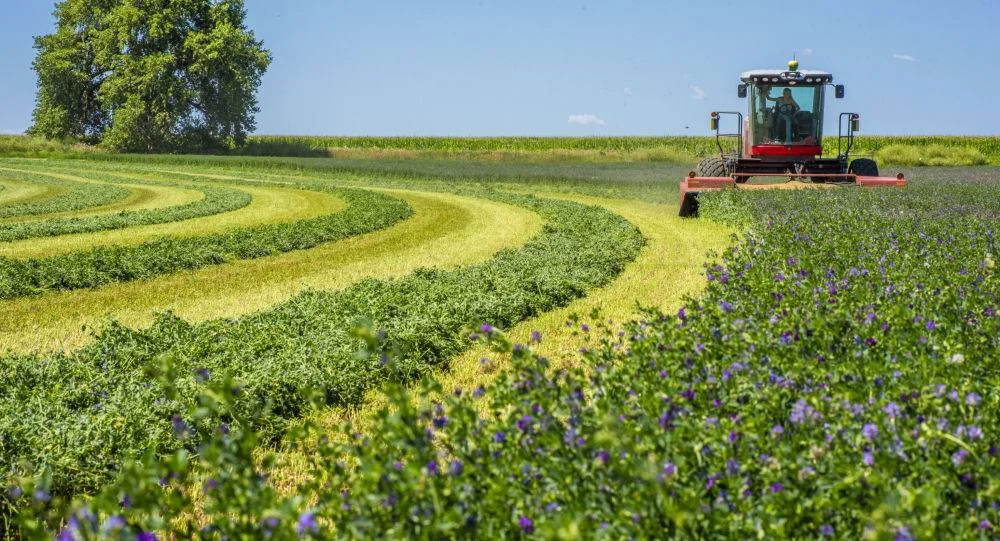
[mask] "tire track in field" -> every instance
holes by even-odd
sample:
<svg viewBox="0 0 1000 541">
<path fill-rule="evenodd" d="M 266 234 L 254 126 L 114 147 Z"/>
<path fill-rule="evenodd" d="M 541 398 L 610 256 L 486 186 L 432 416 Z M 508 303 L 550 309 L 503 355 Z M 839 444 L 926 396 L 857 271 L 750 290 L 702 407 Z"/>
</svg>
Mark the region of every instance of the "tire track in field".
<svg viewBox="0 0 1000 541">
<path fill-rule="evenodd" d="M 7 351 L 73 349 L 89 341 L 89 330 L 111 318 L 132 326 L 148 324 L 156 311 L 173 310 L 181 317 L 194 321 L 235 316 L 265 309 L 307 288 L 331 290 L 342 288 L 362 278 L 389 278 L 405 275 L 420 267 L 448 268 L 484 261 L 500 250 L 522 244 L 541 229 L 542 219 L 530 210 L 504 203 L 444 193 L 403 190 L 381 190 L 410 203 L 416 215 L 390 228 L 301 250 L 258 259 L 239 261 L 140 281 L 108 285 L 94 289 L 58 292 L 0 302 L 0 349 Z"/>
<path fill-rule="evenodd" d="M 346 208 L 346 203 L 332 194 L 304 189 L 240 185 L 233 187 L 250 193 L 254 200 L 248 205 L 238 210 L 181 221 L 37 239 L 27 239 L 10 243 L 0 244 L 0 257 L 27 259 L 53 256 L 100 246 L 128 246 L 142 244 L 160 237 L 191 237 L 223 232 L 234 229 L 273 224 L 288 223 L 334 213 Z"/>
</svg>

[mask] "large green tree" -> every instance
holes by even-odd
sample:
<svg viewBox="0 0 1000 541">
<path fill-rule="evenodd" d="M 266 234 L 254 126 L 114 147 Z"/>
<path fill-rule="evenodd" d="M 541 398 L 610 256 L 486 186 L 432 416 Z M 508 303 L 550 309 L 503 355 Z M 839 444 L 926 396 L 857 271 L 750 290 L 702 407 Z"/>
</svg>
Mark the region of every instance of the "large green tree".
<svg viewBox="0 0 1000 541">
<path fill-rule="evenodd" d="M 71 138 L 100 143 L 117 150 L 141 151 L 215 148 L 242 144 L 255 126 L 254 115 L 259 111 L 255 93 L 272 57 L 246 26 L 244 0 L 65 0 L 55 4 L 56 32 L 35 38 L 36 58 L 33 65 L 39 80 L 32 133 L 52 138 Z"/>
</svg>

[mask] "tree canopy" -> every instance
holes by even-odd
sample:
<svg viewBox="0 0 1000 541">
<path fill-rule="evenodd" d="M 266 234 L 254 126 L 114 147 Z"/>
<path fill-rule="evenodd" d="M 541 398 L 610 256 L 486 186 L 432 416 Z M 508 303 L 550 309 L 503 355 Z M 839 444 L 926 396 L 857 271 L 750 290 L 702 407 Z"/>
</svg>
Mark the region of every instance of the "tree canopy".
<svg viewBox="0 0 1000 541">
<path fill-rule="evenodd" d="M 52 138 L 72 138 L 104 145 L 120 151 L 142 151 L 216 148 L 242 144 L 255 127 L 254 115 L 259 111 L 255 93 L 272 57 L 245 24 L 244 0 L 63 0 L 55 6 L 56 32 L 35 38 L 36 58 L 33 65 L 39 80 L 31 133 Z"/>
</svg>

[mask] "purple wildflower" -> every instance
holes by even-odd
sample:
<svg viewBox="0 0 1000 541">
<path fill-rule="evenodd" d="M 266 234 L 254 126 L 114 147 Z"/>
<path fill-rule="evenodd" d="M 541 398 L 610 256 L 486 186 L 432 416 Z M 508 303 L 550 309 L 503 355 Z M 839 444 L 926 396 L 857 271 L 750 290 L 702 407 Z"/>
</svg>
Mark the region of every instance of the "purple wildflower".
<svg viewBox="0 0 1000 541">
<path fill-rule="evenodd" d="M 521 532 L 526 534 L 530 534 L 534 533 L 535 526 L 533 520 L 525 515 L 521 515 L 518 520 L 518 522 Z"/>
<path fill-rule="evenodd" d="M 685 321 L 686 319 L 686 311 L 684 307 L 682 307 L 678 310 L 677 315 L 678 319 L 682 320 L 680 321 Z"/>
<path fill-rule="evenodd" d="M 925 326 L 928 331 L 934 330 L 937 328 L 935 322 L 932 320 L 928 320 Z"/>
<path fill-rule="evenodd" d="M 771 430 L 771 434 L 777 437 L 781 436 L 784 432 L 784 429 L 781 424 L 777 424 L 773 426 Z"/>
<path fill-rule="evenodd" d="M 968 427 L 967 433 L 969 438 L 973 440 L 977 440 L 983 438 L 983 432 L 977 425 L 973 425 Z"/>
<path fill-rule="evenodd" d="M 966 449 L 960 449 L 952 455 L 951 460 L 954 466 L 960 466 L 964 461 L 968 457 L 969 453 Z"/>
<path fill-rule="evenodd" d="M 540 343 L 542 340 L 542 335 L 540 331 L 534 330 L 531 334 L 530 342 L 533 343 Z"/>
<path fill-rule="evenodd" d="M 525 415 L 517 421 L 517 426 L 519 430 L 523 431 L 527 431 L 530 427 L 533 419 L 530 415 Z"/>
<path fill-rule="evenodd" d="M 668 476 L 673 476 L 676 472 L 676 466 L 672 463 L 669 462 L 663 465 L 663 473 Z"/>
<path fill-rule="evenodd" d="M 865 451 L 863 454 L 862 461 L 865 466 L 874 466 L 874 459 L 873 454 L 869 451 Z"/>
<path fill-rule="evenodd" d="M 480 328 L 480 332 L 484 334 L 491 334 L 496 329 L 490 325 L 484 322 Z"/>
<path fill-rule="evenodd" d="M 770 487 L 770 491 L 775 494 L 781 492 L 783 489 L 783 485 L 779 482 L 774 482 Z"/>
<path fill-rule="evenodd" d="M 432 459 L 427 463 L 426 468 L 427 472 L 431 475 L 437 475 L 439 472 L 439 466 L 437 461 Z"/>
<path fill-rule="evenodd" d="M 819 530 L 821 535 L 825 537 L 833 537 L 834 533 L 834 529 L 832 525 L 826 524 L 821 525 Z"/>
<path fill-rule="evenodd" d="M 462 475 L 463 469 L 463 464 L 459 459 L 454 459 L 451 463 L 449 469 L 450 473 L 454 476 Z"/>
<path fill-rule="evenodd" d="M 891 402 L 882 408 L 885 414 L 891 419 L 897 418 L 900 414 L 900 408 L 895 402 Z"/>
<path fill-rule="evenodd" d="M 306 512 L 301 514 L 297 522 L 297 531 L 300 536 L 310 533 L 316 533 L 318 530 L 318 525 L 316 522 L 314 514 L 309 512 Z"/>
<path fill-rule="evenodd" d="M 506 443 L 507 439 L 506 435 L 503 431 L 499 431 L 494 434 L 493 439 L 494 443 Z"/>
<path fill-rule="evenodd" d="M 140 531 L 136 536 L 136 541 L 157 541 L 157 537 L 154 533 L 146 531 Z"/>
<path fill-rule="evenodd" d="M 966 395 L 965 401 L 967 405 L 972 406 L 977 406 L 981 401 L 981 397 L 978 393 L 972 392 Z"/>
<path fill-rule="evenodd" d="M 878 436 L 879 432 L 877 426 L 871 423 L 868 423 L 863 426 L 862 433 L 864 437 L 870 440 L 874 440 Z"/>
<path fill-rule="evenodd" d="M 980 530 L 988 530 L 992 529 L 992 525 L 989 520 L 984 519 L 980 522 L 978 526 Z"/>
<path fill-rule="evenodd" d="M 732 311 L 733 310 L 733 306 L 732 304 L 724 300 L 720 302 L 720 307 L 723 312 L 727 313 Z"/>
</svg>

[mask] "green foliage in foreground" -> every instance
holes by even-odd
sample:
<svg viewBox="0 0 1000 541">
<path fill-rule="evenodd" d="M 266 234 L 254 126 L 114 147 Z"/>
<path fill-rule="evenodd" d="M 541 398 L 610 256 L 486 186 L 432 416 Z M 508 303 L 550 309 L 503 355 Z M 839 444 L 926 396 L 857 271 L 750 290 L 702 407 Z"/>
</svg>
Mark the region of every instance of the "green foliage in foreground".
<svg viewBox="0 0 1000 541">
<path fill-rule="evenodd" d="M 385 228 L 412 215 L 412 210 L 406 202 L 386 195 L 365 190 L 343 189 L 315 184 L 312 188 L 338 194 L 347 201 L 348 207 L 340 212 L 301 221 L 235 229 L 222 233 L 193 237 L 165 237 L 135 246 L 109 246 L 43 258 L 25 260 L 0 257 L 0 299 L 20 297 L 48 291 L 87 288 L 110 283 L 130 281 L 181 270 L 193 269 L 233 260 L 257 258 L 290 251 L 310 248 L 322 243 Z"/>
<path fill-rule="evenodd" d="M 55 139 L 70 138 L 101 143 L 111 149 L 139 151 L 216 148 L 243 144 L 247 133 L 254 131 L 254 115 L 258 110 L 255 94 L 272 56 L 245 26 L 246 11 L 242 0 L 188 0 L 181 2 L 154 3 L 119 0 L 62 0 L 55 6 L 56 31 L 35 39 L 36 57 L 32 65 L 38 76 L 38 89 L 31 133 Z"/>
<path fill-rule="evenodd" d="M 52 188 L 52 196 L 23 202 L 14 202 L 0 206 L 0 218 L 11 218 L 80 210 L 115 203 L 129 196 L 129 189 L 119 186 L 111 186 L 94 183 L 61 179 L 45 175 L 0 169 L 0 180 L 5 179 L 21 181 Z"/>
<path fill-rule="evenodd" d="M 510 195 L 496 198 L 536 210 L 548 221 L 542 233 L 517 250 L 504 250 L 486 263 L 448 271 L 423 270 L 398 280 L 365 280 L 343 291 L 303 293 L 269 311 L 239 319 L 193 325 L 166 315 L 147 330 L 131 330 L 115 326 L 105 329 L 92 345 L 70 355 L 0 357 L 0 369 L 7 379 L 0 391 L 0 484 L 16 483 L 21 476 L 44 478 L 51 493 L 66 496 L 100 487 L 131 458 L 150 451 L 172 451 L 189 444 L 174 437 L 180 425 L 210 432 L 229 417 L 182 418 L 194 404 L 206 377 L 233 377 L 241 383 L 232 415 L 255 419 L 253 427 L 270 439 L 280 435 L 289 421 L 303 415 L 315 398 L 325 405 L 358 405 L 366 390 L 388 383 L 404 383 L 426 375 L 469 344 L 466 322 L 488 320 L 507 326 L 579 298 L 589 289 L 607 283 L 637 255 L 644 239 L 627 221 L 596 207 Z M 166 360 L 171 366 L 171 391 L 154 376 Z M 358 333 L 359 324 L 372 331 Z"/>
<path fill-rule="evenodd" d="M 738 191 L 728 194 L 758 217 L 745 237 L 706 268 L 708 287 L 675 315 L 652 313 L 618 331 L 571 322 L 591 337 L 586 369 L 557 370 L 522 347 L 512 347 L 487 326 L 477 334 L 511 351 L 515 367 L 486 389 L 458 390 L 437 403 L 415 409 L 407 393 L 399 393 L 366 434 L 327 439 L 314 429 L 288 441 L 310 451 L 311 475 L 283 499 L 258 472 L 252 453 L 254 416 L 226 395 L 228 374 L 215 373 L 193 415 L 181 420 L 179 435 L 204 437 L 203 462 L 193 463 L 183 455 L 135 466 L 96 499 L 78 502 L 67 527 L 93 532 L 112 519 L 125 532 L 190 528 L 208 536 L 482 538 L 533 536 L 544 538 L 755 538 L 990 539 L 1000 524 L 1000 281 L 996 280 L 998 190 L 996 184 L 924 184 L 904 191 L 846 190 L 791 193 Z M 164 523 L 159 517 L 191 516 L 192 504 L 179 489 L 195 479 L 203 488 L 203 522 Z M 14 505 L 32 505 L 34 485 L 27 484 Z M 728 221 L 720 206 L 709 205 L 713 195 L 704 201 L 706 214 Z"/>
<path fill-rule="evenodd" d="M 0 242 L 7 242 L 31 238 L 91 232 L 179 221 L 236 210 L 248 206 L 252 200 L 251 195 L 245 191 L 217 186 L 199 185 L 198 189 L 204 193 L 204 199 L 185 204 L 156 209 L 123 211 L 117 213 L 83 217 L 67 217 L 27 222 L 15 222 L 7 224 L 0 224 Z M 119 182 L 126 181 L 135 183 L 136 179 L 110 179 Z"/>
</svg>

